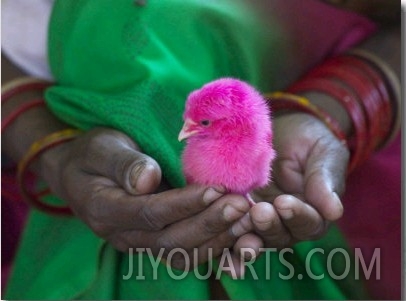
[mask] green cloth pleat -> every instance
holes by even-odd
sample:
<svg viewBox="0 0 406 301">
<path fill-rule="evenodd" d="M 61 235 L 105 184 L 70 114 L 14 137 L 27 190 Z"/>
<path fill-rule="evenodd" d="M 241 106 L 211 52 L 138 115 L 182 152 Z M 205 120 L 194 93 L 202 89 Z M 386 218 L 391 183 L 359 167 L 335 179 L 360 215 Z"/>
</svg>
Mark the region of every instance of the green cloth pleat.
<svg viewBox="0 0 406 301">
<path fill-rule="evenodd" d="M 191 0 L 151 0 L 142 5 L 133 0 L 57 0 L 51 17 L 49 35 L 49 55 L 51 68 L 57 83 L 46 92 L 46 104 L 59 118 L 75 127 L 86 130 L 99 126 L 111 127 L 123 131 L 135 140 L 143 151 L 159 161 L 164 177 L 176 188 L 186 184 L 181 171 L 180 154 L 183 146 L 176 139 L 181 126 L 185 99 L 190 91 L 216 78 L 230 76 L 246 80 L 262 91 L 273 91 L 272 82 L 284 62 L 282 30 L 275 26 L 267 26 L 256 13 L 244 5 L 250 1 L 230 0 L 215 1 Z M 6 299 L 204 299 L 210 298 L 208 281 L 198 279 L 192 270 L 179 280 L 173 278 L 164 264 L 159 264 L 156 271 L 151 264 L 151 258 L 144 254 L 132 257 L 114 250 L 110 245 L 94 235 L 81 221 L 75 218 L 50 216 L 34 210 L 29 217 L 5 295 Z M 221 281 L 231 299 L 354 299 L 365 298 L 361 282 L 354 279 L 353 262 L 348 276 L 339 281 L 328 276 L 326 259 L 330 249 L 347 247 L 337 228 L 333 227 L 320 241 L 299 243 L 292 250 L 292 254 L 285 253 L 284 257 L 295 269 L 295 276 L 288 280 L 281 279 L 278 274 L 289 275 L 289 270 L 276 252 L 268 252 L 255 261 L 252 268 L 260 279 L 255 279 L 249 271 L 244 279 L 234 280 L 225 274 L 221 274 Z M 315 275 L 326 275 L 322 280 L 312 280 L 306 273 L 306 256 L 316 247 L 324 250 L 325 254 L 316 253 L 309 264 Z M 345 260 L 337 253 L 331 265 L 338 276 L 345 266 Z M 132 279 L 124 280 L 131 258 L 134 272 Z M 206 264 L 199 266 L 199 275 L 205 275 L 210 267 Z M 213 272 L 217 273 L 218 260 L 213 260 Z M 142 277 L 137 277 L 135 272 L 142 270 Z M 181 271 L 170 271 L 178 275 L 183 275 Z"/>
</svg>

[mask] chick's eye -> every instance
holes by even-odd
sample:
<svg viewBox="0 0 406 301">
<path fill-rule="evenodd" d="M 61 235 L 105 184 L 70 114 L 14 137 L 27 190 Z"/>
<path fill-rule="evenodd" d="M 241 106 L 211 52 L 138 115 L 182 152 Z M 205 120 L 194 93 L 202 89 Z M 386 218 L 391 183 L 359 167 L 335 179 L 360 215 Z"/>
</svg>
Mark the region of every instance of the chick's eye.
<svg viewBox="0 0 406 301">
<path fill-rule="evenodd" d="M 201 123 L 200 124 L 205 127 L 209 126 L 211 124 L 210 120 L 203 120 L 199 122 Z"/>
</svg>

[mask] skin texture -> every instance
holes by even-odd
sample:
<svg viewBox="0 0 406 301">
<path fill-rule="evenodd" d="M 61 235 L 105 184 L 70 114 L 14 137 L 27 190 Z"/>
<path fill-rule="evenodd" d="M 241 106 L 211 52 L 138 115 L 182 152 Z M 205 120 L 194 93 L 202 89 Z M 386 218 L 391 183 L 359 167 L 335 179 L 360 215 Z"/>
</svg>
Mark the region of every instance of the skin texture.
<svg viewBox="0 0 406 301">
<path fill-rule="evenodd" d="M 243 197 L 226 194 L 219 188 L 210 188 L 199 186 L 188 186 L 182 189 L 169 189 L 163 185 L 160 188 L 161 192 L 156 192 L 161 181 L 161 171 L 155 160 L 141 153 L 136 145 L 126 136 L 114 130 L 99 128 L 85 134 L 73 142 L 68 143 L 49 152 L 47 157 L 43 159 L 44 177 L 58 196 L 67 200 L 77 216 L 83 220 L 97 235 L 107 240 L 119 250 L 125 252 L 130 248 L 142 247 L 150 248 L 154 255 L 158 255 L 160 248 L 166 249 L 163 258 L 174 248 L 182 248 L 192 254 L 194 247 L 203 250 L 214 245 L 213 254 L 217 256 L 226 248 L 232 247 L 238 237 L 229 228 L 248 211 L 249 207 Z M 174 267 L 183 268 L 184 261 L 175 259 L 170 261 Z M 198 263 L 207 262 L 207 252 L 198 252 L 203 256 L 198 259 Z M 66 164 L 61 169 L 60 159 Z"/>
</svg>

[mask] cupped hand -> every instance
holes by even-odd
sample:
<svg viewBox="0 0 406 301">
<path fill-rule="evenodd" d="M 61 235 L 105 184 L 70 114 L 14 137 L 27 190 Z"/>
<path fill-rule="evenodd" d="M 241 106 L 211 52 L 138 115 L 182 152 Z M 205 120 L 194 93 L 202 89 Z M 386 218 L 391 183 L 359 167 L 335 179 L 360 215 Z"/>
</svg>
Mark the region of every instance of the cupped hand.
<svg viewBox="0 0 406 301">
<path fill-rule="evenodd" d="M 344 192 L 349 152 L 346 146 L 338 140 L 322 122 L 307 114 L 296 113 L 278 116 L 274 120 L 274 146 L 277 153 L 277 158 L 273 165 L 272 182 L 268 187 L 255 191 L 254 198 L 257 202 L 250 210 L 249 214 L 254 232 L 240 237 L 234 247 L 235 254 L 241 254 L 242 248 L 252 248 L 257 256 L 261 247 L 272 248 L 279 248 L 288 247 L 302 240 L 310 240 L 319 238 L 325 234 L 330 221 L 335 221 L 343 215 L 343 207 L 339 196 Z"/>
<path fill-rule="evenodd" d="M 188 253 L 188 259 L 179 252 L 172 256 L 170 264 L 177 268 L 185 268 L 189 263 L 193 266 L 207 261 L 221 254 L 224 248 L 233 247 L 237 237 L 231 228 L 239 218 L 248 212 L 249 206 L 243 197 L 225 194 L 221 188 L 190 185 L 184 188 L 164 190 L 168 187 L 159 188 L 161 181 L 161 170 L 156 161 L 141 152 L 137 145 L 127 136 L 115 130 L 100 128 L 88 132 L 76 139 L 46 152 L 41 159 L 42 175 L 48 183 L 52 191 L 67 202 L 75 214 L 89 226 L 96 234 L 109 242 L 118 250 L 126 251 L 130 248 L 149 248 L 154 255 L 165 259 L 172 250 L 180 248 Z"/>
</svg>

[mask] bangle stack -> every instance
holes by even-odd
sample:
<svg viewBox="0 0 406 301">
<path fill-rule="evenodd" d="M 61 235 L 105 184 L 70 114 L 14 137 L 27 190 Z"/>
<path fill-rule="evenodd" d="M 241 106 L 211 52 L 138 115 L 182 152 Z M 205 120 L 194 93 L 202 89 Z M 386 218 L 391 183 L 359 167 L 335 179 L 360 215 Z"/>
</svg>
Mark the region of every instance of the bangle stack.
<svg viewBox="0 0 406 301">
<path fill-rule="evenodd" d="M 275 92 L 273 93 L 268 93 L 264 94 L 265 98 L 271 103 L 272 107 L 272 111 L 276 112 L 286 110 L 293 110 L 302 112 L 310 114 L 324 122 L 325 124 L 342 143 L 347 144 L 345 135 L 337 121 L 330 116 L 327 112 L 311 103 L 308 99 L 302 96 L 284 92 Z"/>
<path fill-rule="evenodd" d="M 27 152 L 18 164 L 17 171 L 17 185 L 22 197 L 26 202 L 40 210 L 49 213 L 63 215 L 73 214 L 69 207 L 65 207 L 48 204 L 42 201 L 43 197 L 49 194 L 49 189 L 47 189 L 37 192 L 30 188 L 32 180 L 32 175 L 29 171 L 30 166 L 42 153 L 51 148 L 75 138 L 80 134 L 80 130 L 70 129 L 66 129 L 46 136 L 33 143 Z M 14 97 L 30 91 L 44 91 L 52 83 L 33 78 L 25 77 L 11 82 L 2 87 L 1 100 L 2 105 L 6 104 Z M 36 107 L 45 106 L 44 99 L 36 99 L 24 103 L 15 109 L 6 117 L 2 121 L 1 130 L 2 134 L 6 128 L 23 114 L 29 110 Z M 7 197 L 13 194 L 12 190 L 2 189 L 2 195 Z"/>
<path fill-rule="evenodd" d="M 400 89 L 397 85 L 398 81 L 393 73 L 383 62 L 368 53 L 355 51 L 350 53 L 331 58 L 309 72 L 297 82 L 287 89 L 288 93 L 275 93 L 268 95 L 273 111 L 284 110 L 293 110 L 308 113 L 321 119 L 340 141 L 347 141 L 351 154 L 351 159 L 349 167 L 349 172 L 364 162 L 373 151 L 384 146 L 396 134 L 400 120 L 398 111 L 400 99 Z M 343 134 L 335 118 L 316 106 L 311 104 L 306 98 L 300 97 L 301 101 L 296 94 L 308 93 L 309 92 L 318 92 L 328 95 L 337 101 L 347 112 L 352 124 L 352 132 L 347 136 Z"/>
</svg>

